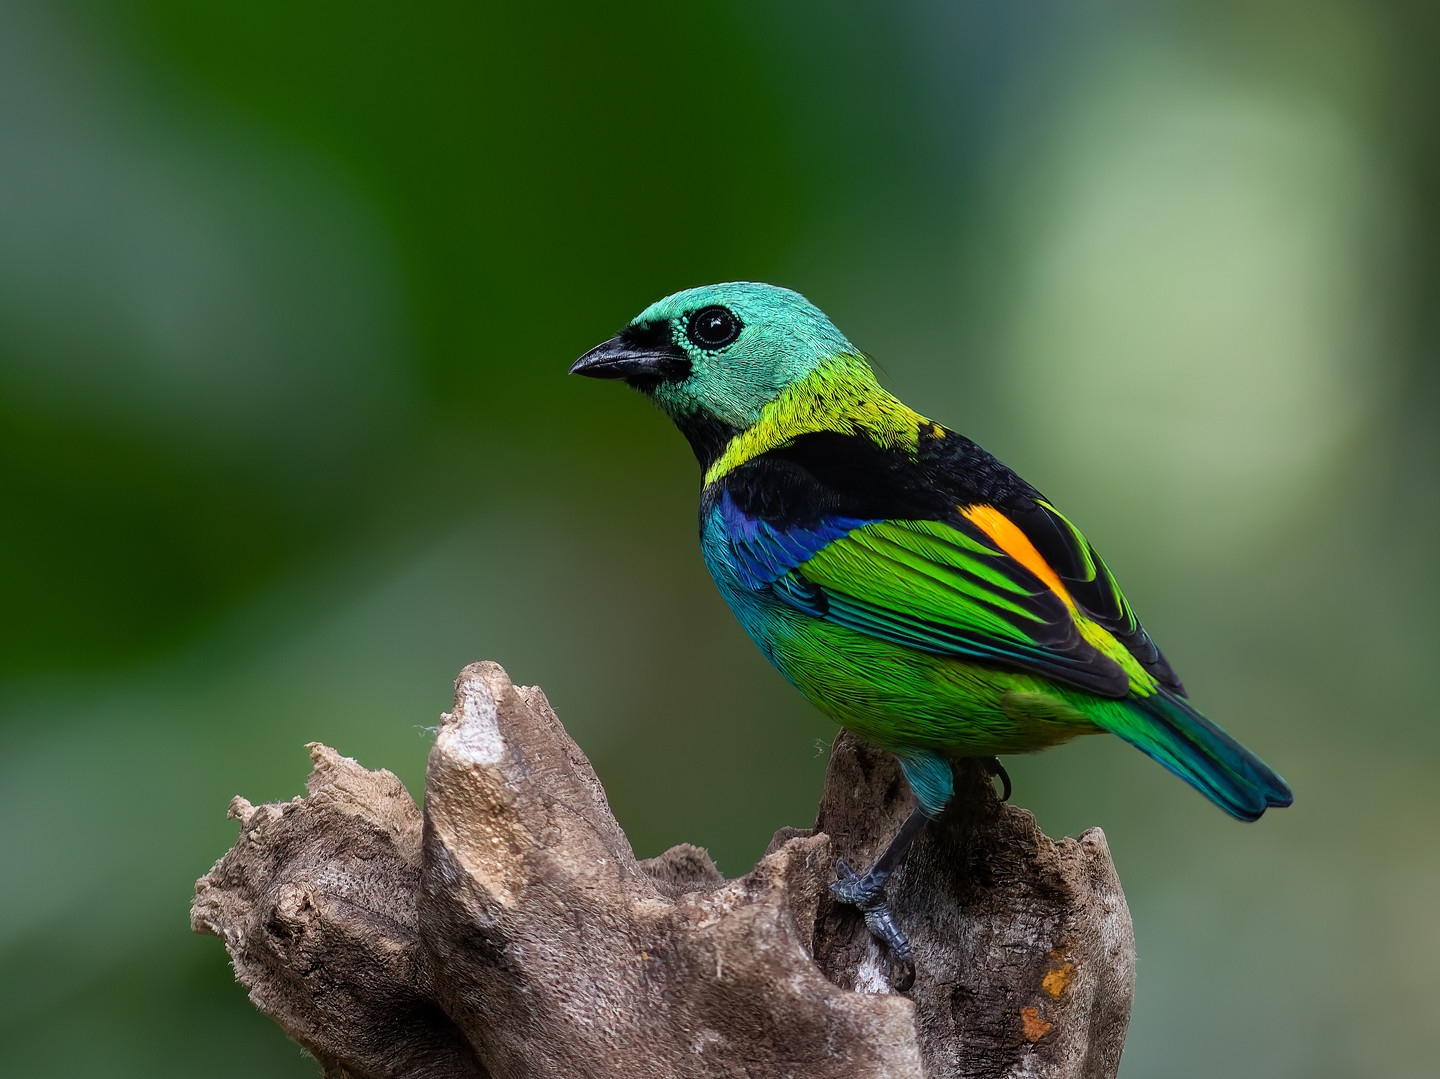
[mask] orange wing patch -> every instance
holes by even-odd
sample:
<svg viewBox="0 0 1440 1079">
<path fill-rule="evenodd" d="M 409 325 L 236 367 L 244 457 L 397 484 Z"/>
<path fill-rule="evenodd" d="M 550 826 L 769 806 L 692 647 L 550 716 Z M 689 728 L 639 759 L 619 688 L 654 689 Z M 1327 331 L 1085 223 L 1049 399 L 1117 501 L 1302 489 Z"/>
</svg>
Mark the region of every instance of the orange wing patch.
<svg viewBox="0 0 1440 1079">
<path fill-rule="evenodd" d="M 1004 552 L 1031 572 L 1048 588 L 1060 598 L 1072 612 L 1076 610 L 1076 605 L 1057 575 L 1022 531 L 999 511 L 992 506 L 982 504 L 959 508 L 961 514 L 987 534 Z"/>
</svg>

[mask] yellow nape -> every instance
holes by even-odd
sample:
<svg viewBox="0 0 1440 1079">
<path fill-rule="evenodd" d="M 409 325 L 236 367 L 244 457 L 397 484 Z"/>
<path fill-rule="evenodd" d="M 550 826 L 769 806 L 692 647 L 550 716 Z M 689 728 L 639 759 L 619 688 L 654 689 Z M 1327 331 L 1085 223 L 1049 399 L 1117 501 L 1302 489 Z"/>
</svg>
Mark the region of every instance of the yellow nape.
<svg viewBox="0 0 1440 1079">
<path fill-rule="evenodd" d="M 819 367 L 787 389 L 764 409 L 758 421 L 730 441 L 722 454 L 706 472 L 701 486 L 708 486 L 750 460 L 788 443 L 801 434 L 825 431 L 865 435 L 884 448 L 916 452 L 921 428 L 933 426 L 939 438 L 944 432 L 880 387 L 863 358 L 840 355 Z"/>
</svg>

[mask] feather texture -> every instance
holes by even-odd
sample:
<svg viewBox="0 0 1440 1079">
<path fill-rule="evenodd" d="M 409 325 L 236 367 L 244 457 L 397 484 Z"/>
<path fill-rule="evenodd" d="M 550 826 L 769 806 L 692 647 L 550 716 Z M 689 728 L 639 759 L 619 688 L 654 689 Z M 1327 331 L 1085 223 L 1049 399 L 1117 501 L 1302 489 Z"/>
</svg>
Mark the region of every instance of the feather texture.
<svg viewBox="0 0 1440 1079">
<path fill-rule="evenodd" d="M 1185 701 L 1185 690 L 1090 542 L 1050 501 L 979 446 L 907 407 L 880 387 L 864 358 L 814 306 L 793 292 L 753 282 L 687 289 L 652 305 L 615 338 L 577 360 L 576 371 L 625 380 L 651 397 L 684 432 L 703 468 L 699 527 L 707 567 L 746 631 L 786 678 L 839 723 L 898 753 L 927 812 L 937 812 L 948 796 L 945 758 L 1038 750 L 1083 733 L 1111 730 L 1181 776 L 1230 814 L 1247 821 L 1292 799 L 1284 780 Z M 719 338 L 696 333 L 702 322 L 727 328 Z"/>
<path fill-rule="evenodd" d="M 916 414 L 903 437 L 893 429 L 894 407 L 880 410 L 886 419 L 837 431 L 834 413 L 824 413 L 824 430 L 809 429 L 803 400 L 819 393 L 833 400 L 835 383 L 864 361 L 842 356 L 788 391 L 783 412 L 763 416 L 764 436 L 739 436 L 708 471 L 702 502 L 702 531 L 710 570 L 746 628 L 783 674 L 839 720 L 899 752 L 999 753 L 1038 749 L 1090 730 L 1111 730 L 1154 757 L 1236 817 L 1252 820 L 1269 805 L 1285 804 L 1289 790 L 1269 768 L 1183 701 L 1184 689 L 1090 543 L 1051 503 L 971 442 Z M 849 409 L 883 391 L 861 379 L 863 391 L 845 396 Z"/>
</svg>

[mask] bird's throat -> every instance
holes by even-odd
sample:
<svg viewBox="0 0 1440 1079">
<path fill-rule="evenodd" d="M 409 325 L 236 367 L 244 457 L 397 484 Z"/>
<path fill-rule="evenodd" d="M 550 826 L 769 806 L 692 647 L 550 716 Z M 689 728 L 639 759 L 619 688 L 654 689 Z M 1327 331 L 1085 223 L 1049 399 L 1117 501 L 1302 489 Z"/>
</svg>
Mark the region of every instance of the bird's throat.
<svg viewBox="0 0 1440 1079">
<path fill-rule="evenodd" d="M 740 429 L 702 410 L 696 410 L 691 412 L 679 413 L 673 416 L 674 423 L 687 440 L 702 470 L 709 470 L 735 437 L 740 433 Z"/>
</svg>

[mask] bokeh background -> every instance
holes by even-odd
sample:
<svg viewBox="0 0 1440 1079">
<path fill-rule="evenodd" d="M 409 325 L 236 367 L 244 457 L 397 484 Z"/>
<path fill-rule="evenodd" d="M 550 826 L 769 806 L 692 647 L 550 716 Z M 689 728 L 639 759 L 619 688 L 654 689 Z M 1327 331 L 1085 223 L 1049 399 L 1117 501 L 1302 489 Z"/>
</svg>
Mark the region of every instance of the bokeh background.
<svg viewBox="0 0 1440 1079">
<path fill-rule="evenodd" d="M 188 933 L 190 887 L 234 839 L 228 798 L 285 799 L 301 792 L 312 739 L 419 784 L 433 727 L 463 663 L 489 657 L 546 691 L 593 762 L 642 857 L 683 839 L 707 845 L 731 875 L 748 868 L 776 826 L 810 821 L 833 729 L 768 668 L 705 577 L 695 538 L 696 469 L 680 437 L 634 393 L 563 375 L 570 361 L 660 295 L 701 282 L 753 277 L 802 289 L 869 353 L 902 398 L 991 448 L 1055 499 L 1094 539 L 1202 706 L 1292 780 L 1296 807 L 1240 827 L 1118 739 L 1093 739 L 1010 765 L 1018 797 L 1053 835 L 1102 824 L 1126 886 L 1139 942 L 1139 983 L 1123 1076 L 1431 1076 L 1439 1054 L 1440 734 L 1435 697 L 1440 196 L 1440 7 L 1426 0 L 1212 0 L 547 4 L 0 0 L 0 1071 L 9 1076 L 314 1076 L 318 1071 L 233 985 L 220 942 Z"/>
</svg>

